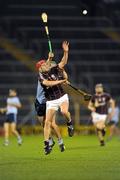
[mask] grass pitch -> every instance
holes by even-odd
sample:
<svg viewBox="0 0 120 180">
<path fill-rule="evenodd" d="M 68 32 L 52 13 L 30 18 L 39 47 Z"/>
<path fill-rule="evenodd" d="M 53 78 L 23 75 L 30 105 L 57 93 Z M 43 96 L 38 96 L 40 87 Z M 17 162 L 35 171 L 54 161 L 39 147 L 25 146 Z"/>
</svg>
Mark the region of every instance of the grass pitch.
<svg viewBox="0 0 120 180">
<path fill-rule="evenodd" d="M 80 180 L 107 180 L 105 179 L 114 180 L 120 180 L 120 143 L 117 139 L 113 139 L 113 140 L 107 143 L 105 147 L 99 147 L 99 144 L 95 136 L 75 136 L 71 138 L 65 138 L 64 140 L 66 147 L 66 151 L 62 153 L 60 152 L 58 147 L 57 142 L 51 154 L 46 156 L 44 155 L 43 150 L 43 138 L 38 136 L 27 136 L 23 137 L 24 141 L 23 145 L 20 148 L 17 144 L 15 138 L 11 138 L 11 142 L 9 146 L 5 148 L 2 144 L 4 139 L 0 138 L 0 180 Z"/>
</svg>

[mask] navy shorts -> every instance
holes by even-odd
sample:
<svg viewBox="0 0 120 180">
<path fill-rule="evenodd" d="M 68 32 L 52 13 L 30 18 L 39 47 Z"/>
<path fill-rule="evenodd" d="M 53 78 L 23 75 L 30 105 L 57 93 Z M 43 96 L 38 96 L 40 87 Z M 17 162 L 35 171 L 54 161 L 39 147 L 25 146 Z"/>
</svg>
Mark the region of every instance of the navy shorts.
<svg viewBox="0 0 120 180">
<path fill-rule="evenodd" d="M 37 113 L 38 116 L 45 116 L 46 112 L 46 103 L 42 104 L 39 103 L 37 99 L 35 101 L 35 109 Z"/>
<path fill-rule="evenodd" d="M 109 125 L 113 125 L 118 126 L 119 124 L 119 123 L 112 120 L 109 122 Z"/>
<path fill-rule="evenodd" d="M 17 115 L 13 113 L 9 113 L 11 114 L 7 114 L 7 116 L 5 122 L 8 123 L 16 123 L 17 121 Z"/>
</svg>

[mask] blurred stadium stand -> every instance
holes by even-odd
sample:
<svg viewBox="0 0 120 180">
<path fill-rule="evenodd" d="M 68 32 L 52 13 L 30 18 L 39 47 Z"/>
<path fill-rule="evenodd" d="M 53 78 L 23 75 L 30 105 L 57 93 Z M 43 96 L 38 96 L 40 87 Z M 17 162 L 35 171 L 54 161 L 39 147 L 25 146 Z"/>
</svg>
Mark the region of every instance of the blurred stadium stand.
<svg viewBox="0 0 120 180">
<path fill-rule="evenodd" d="M 119 84 L 120 76 L 120 25 L 120 3 L 112 1 L 112 3 L 107 1 L 95 1 L 79 0 L 75 2 L 71 1 L 65 3 L 63 0 L 59 1 L 48 1 L 50 0 L 42 1 L 38 0 L 32 1 L 33 0 L 25 1 L 14 1 L 1 1 L 1 5 L 0 30 L 1 36 L 7 38 L 11 44 L 13 44 L 32 59 L 31 63 L 35 63 L 40 57 L 46 57 L 48 50 L 46 38 L 40 17 L 42 12 L 47 12 L 49 16 L 49 27 L 56 59 L 57 61 L 62 57 L 61 42 L 66 38 L 70 43 L 70 54 L 67 69 L 71 82 L 78 87 L 87 91 L 93 93 L 94 87 L 95 84 L 100 82 L 104 84 L 105 88 L 116 98 L 118 98 L 120 90 L 120 82 Z M 37 77 L 36 73 L 23 63 L 23 58 L 21 62 L 9 52 L 9 54 L 4 48 L 0 48 L 0 106 L 5 105 L 5 99 L 9 88 L 15 88 L 17 89 L 23 104 L 23 108 L 20 113 L 20 120 L 30 111 L 30 97 L 35 96 L 36 91 Z M 86 116 L 88 113 L 84 108 L 81 112 L 81 120 L 87 120 Z M 87 9 L 88 13 L 85 17 L 82 13 L 82 9 Z M 2 120 L 3 116 L 1 116 Z"/>
</svg>

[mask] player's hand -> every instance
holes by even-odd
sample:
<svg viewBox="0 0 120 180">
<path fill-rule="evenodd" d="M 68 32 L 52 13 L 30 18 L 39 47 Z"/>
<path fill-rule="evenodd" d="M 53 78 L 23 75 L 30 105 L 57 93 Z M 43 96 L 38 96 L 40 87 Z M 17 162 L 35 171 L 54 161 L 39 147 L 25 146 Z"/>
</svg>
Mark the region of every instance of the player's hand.
<svg viewBox="0 0 120 180">
<path fill-rule="evenodd" d="M 3 109 L 2 107 L 0 110 L 0 114 L 1 112 L 3 114 L 5 111 L 4 107 Z"/>
<path fill-rule="evenodd" d="M 97 111 L 96 110 L 96 108 L 92 107 L 91 110 L 93 112 Z"/>
<path fill-rule="evenodd" d="M 61 84 L 66 84 L 67 80 L 65 79 L 63 80 L 61 80 Z"/>
<path fill-rule="evenodd" d="M 54 54 L 55 53 L 49 52 L 48 56 L 48 60 L 49 58 L 50 60 L 54 58 Z"/>
<path fill-rule="evenodd" d="M 66 78 L 66 82 L 69 86 L 70 83 Z"/>
<path fill-rule="evenodd" d="M 65 52 L 68 52 L 69 50 L 69 42 L 65 41 L 62 43 L 62 47 Z"/>
<path fill-rule="evenodd" d="M 71 84 L 69 80 L 68 82 L 68 79 L 65 78 L 66 82 L 64 83 L 70 85 Z"/>
</svg>

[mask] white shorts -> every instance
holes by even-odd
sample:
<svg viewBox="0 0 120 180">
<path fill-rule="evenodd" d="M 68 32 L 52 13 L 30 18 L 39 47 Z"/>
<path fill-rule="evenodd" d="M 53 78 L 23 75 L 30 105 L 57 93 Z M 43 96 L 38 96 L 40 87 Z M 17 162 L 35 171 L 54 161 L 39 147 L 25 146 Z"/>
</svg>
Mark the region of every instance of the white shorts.
<svg viewBox="0 0 120 180">
<path fill-rule="evenodd" d="M 92 114 L 92 120 L 94 124 L 98 122 L 102 122 L 100 121 L 105 122 L 106 121 L 107 115 L 105 114 L 99 114 L 95 112 L 92 112 L 91 116 Z"/>
<path fill-rule="evenodd" d="M 46 111 L 49 109 L 53 109 L 57 111 L 60 107 L 62 103 L 67 102 L 69 103 L 69 99 L 67 94 L 64 95 L 58 99 L 49 101 L 46 102 Z"/>
</svg>

